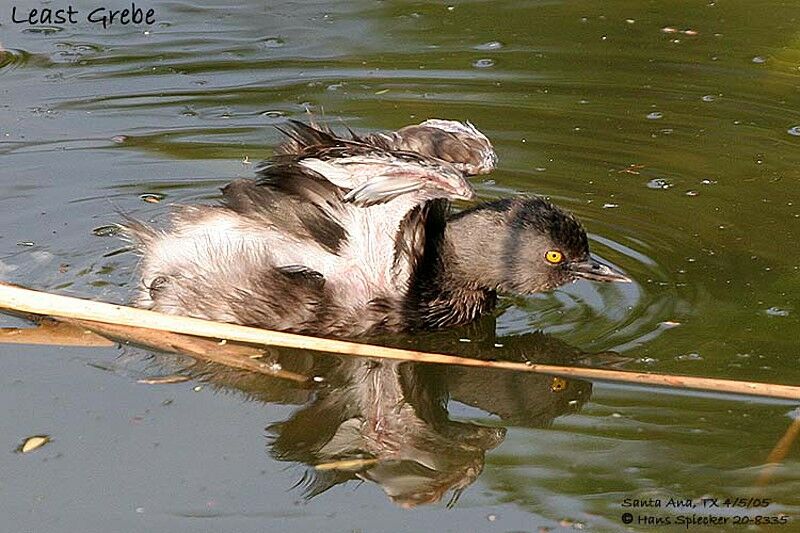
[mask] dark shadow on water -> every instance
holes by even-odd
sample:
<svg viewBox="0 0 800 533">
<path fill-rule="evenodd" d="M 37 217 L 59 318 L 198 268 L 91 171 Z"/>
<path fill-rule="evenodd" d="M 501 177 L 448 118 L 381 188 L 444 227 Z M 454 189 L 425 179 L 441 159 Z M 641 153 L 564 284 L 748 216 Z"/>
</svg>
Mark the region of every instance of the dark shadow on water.
<svg viewBox="0 0 800 533">
<path fill-rule="evenodd" d="M 275 349 L 269 355 L 282 369 L 312 377 L 318 386 L 311 390 L 283 380 L 261 375 L 246 374 L 199 363 L 191 363 L 187 373 L 224 391 L 244 394 L 249 400 L 299 406 L 288 419 L 267 426 L 267 452 L 278 461 L 300 464 L 306 469 L 296 484 L 307 500 L 348 481 L 367 481 L 377 484 L 396 505 L 407 507 L 436 503 L 451 493 L 449 505 L 453 505 L 462 491 L 478 478 L 484 467 L 486 453 L 504 442 L 507 426 L 548 427 L 557 417 L 577 412 L 589 398 L 593 387 L 587 382 L 531 373 L 347 357 Z M 495 321 L 490 317 L 478 324 L 448 332 L 381 339 L 383 343 L 484 359 L 575 365 L 603 360 L 608 354 L 587 354 L 539 331 L 511 337 L 495 337 Z M 454 401 L 489 414 L 479 422 L 452 419 L 450 412 Z"/>
</svg>

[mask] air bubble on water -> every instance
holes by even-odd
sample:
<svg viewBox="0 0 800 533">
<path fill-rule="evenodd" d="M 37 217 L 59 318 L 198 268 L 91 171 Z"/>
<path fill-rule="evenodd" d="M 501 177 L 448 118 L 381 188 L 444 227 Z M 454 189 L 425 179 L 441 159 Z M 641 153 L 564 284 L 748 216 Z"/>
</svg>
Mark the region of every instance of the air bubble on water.
<svg viewBox="0 0 800 533">
<path fill-rule="evenodd" d="M 647 182 L 646 186 L 651 189 L 661 190 L 670 188 L 674 185 L 667 180 L 663 178 L 655 178 Z"/>
<path fill-rule="evenodd" d="M 472 66 L 476 68 L 489 68 L 494 66 L 495 65 L 495 61 L 491 59 L 487 58 L 483 58 L 477 60 L 472 63 Z"/>
</svg>

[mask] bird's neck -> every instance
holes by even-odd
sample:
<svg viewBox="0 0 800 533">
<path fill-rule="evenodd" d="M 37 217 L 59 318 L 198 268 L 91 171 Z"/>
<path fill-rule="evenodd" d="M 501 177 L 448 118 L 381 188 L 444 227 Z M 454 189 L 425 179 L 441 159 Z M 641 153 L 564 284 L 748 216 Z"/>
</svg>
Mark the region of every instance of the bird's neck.
<svg viewBox="0 0 800 533">
<path fill-rule="evenodd" d="M 444 229 L 439 256 L 442 260 L 442 272 L 448 286 L 472 290 L 495 291 L 503 289 L 501 280 L 505 274 L 505 234 L 498 231 L 498 226 L 491 218 L 481 215 L 481 211 L 471 211 L 449 219 Z"/>
<path fill-rule="evenodd" d="M 416 297 L 413 303 L 418 313 L 418 319 L 424 329 L 437 329 L 470 323 L 494 308 L 497 300 L 496 292 L 500 287 L 499 275 L 502 269 L 500 262 L 502 255 L 502 239 L 488 223 L 480 217 L 467 215 L 449 220 L 438 233 L 431 228 L 424 260 L 418 271 Z"/>
</svg>

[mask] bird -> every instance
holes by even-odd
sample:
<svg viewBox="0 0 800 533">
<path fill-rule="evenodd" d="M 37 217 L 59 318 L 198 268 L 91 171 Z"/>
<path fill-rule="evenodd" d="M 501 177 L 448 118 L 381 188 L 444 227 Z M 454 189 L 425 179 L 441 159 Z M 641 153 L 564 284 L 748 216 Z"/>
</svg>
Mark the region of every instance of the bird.
<svg viewBox="0 0 800 533">
<path fill-rule="evenodd" d="M 448 214 L 446 204 L 435 202 L 426 220 L 426 249 L 415 272 L 411 290 L 405 300 L 408 329 L 439 329 L 467 324 L 494 310 L 498 293 L 525 295 L 549 291 L 567 283 L 582 279 L 604 282 L 632 282 L 629 277 L 593 257 L 590 252 L 586 231 L 576 217 L 541 196 L 506 198 L 483 203 L 455 214 Z"/>
<path fill-rule="evenodd" d="M 166 313 L 313 335 L 348 337 L 449 327 L 468 323 L 494 308 L 498 291 L 525 294 L 548 290 L 581 277 L 601 281 L 628 281 L 627 277 L 590 257 L 586 233 L 576 218 L 541 197 L 507 199 L 482 204 L 451 214 L 451 200 L 472 200 L 474 193 L 467 177 L 492 172 L 498 159 L 489 140 L 470 123 L 433 119 L 392 132 L 338 135 L 325 126 L 292 121 L 279 128 L 287 138 L 272 158 L 257 167 L 258 178 L 235 180 L 222 189 L 222 202 L 216 205 L 183 205 L 174 207 L 167 229 L 159 229 L 129 217 L 121 226 L 140 254 L 140 281 L 133 304 Z"/>
</svg>

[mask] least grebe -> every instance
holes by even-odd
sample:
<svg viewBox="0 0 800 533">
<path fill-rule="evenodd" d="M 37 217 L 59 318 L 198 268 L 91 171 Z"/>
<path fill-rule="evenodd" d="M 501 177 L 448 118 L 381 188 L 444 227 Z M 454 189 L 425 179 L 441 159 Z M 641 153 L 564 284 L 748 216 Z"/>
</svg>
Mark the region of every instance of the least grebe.
<svg viewBox="0 0 800 533">
<path fill-rule="evenodd" d="M 626 277 L 590 259 L 586 233 L 574 217 L 539 197 L 492 202 L 449 216 L 449 200 L 471 198 L 473 194 L 466 175 L 489 172 L 497 160 L 490 143 L 474 126 L 451 121 L 431 120 L 393 132 L 343 138 L 324 128 L 292 121 L 283 130 L 288 138 L 272 159 L 260 166 L 258 180 L 236 180 L 224 188 L 220 206 L 177 206 L 167 229 L 159 230 L 131 220 L 126 227 L 141 252 L 141 286 L 135 301 L 136 305 L 168 313 L 316 335 L 348 336 L 444 327 L 467 323 L 493 308 L 497 291 L 525 294 L 548 290 L 579 277 L 603 281 L 627 281 Z"/>
</svg>

